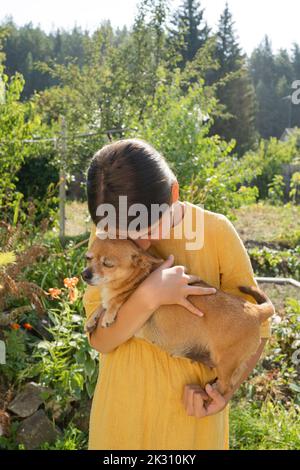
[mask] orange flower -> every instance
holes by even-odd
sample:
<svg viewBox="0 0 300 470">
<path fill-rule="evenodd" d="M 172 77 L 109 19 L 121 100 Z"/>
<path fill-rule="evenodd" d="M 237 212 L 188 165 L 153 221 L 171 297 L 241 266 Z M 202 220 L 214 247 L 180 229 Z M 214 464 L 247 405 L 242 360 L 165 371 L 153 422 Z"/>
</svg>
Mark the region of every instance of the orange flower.
<svg viewBox="0 0 300 470">
<path fill-rule="evenodd" d="M 65 278 L 64 281 L 64 286 L 68 288 L 74 288 L 77 284 L 79 281 L 80 280 L 76 277 L 71 277 L 73 278 Z"/>
<path fill-rule="evenodd" d="M 20 325 L 16 323 L 12 323 L 11 325 L 10 323 L 10 327 L 14 330 L 16 330 L 20 329 Z"/>
<path fill-rule="evenodd" d="M 22 326 L 27 330 L 32 330 L 33 329 L 32 325 L 28 323 L 24 323 Z"/>
<path fill-rule="evenodd" d="M 72 304 L 78 297 L 78 290 L 75 288 L 69 288 L 69 299 Z"/>
<path fill-rule="evenodd" d="M 61 294 L 62 291 L 60 289 L 56 288 L 49 288 L 48 291 L 48 296 L 49 294 L 52 299 L 58 299 L 60 294 Z"/>
</svg>

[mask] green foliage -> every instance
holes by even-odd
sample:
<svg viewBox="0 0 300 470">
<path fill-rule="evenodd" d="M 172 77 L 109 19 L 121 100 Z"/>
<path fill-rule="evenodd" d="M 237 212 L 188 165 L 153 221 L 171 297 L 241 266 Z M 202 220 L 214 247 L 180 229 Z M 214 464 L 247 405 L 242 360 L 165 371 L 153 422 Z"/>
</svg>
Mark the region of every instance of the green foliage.
<svg viewBox="0 0 300 470">
<path fill-rule="evenodd" d="M 20 375 L 20 380 L 33 379 L 46 386 L 50 387 L 55 393 L 49 398 L 61 409 L 67 408 L 70 403 L 84 400 L 92 396 L 97 377 L 98 363 L 98 353 L 90 348 L 85 333 L 83 332 L 84 316 L 82 309 L 81 293 L 84 287 L 80 284 L 74 300 L 70 296 L 70 291 L 63 287 L 63 278 L 72 277 L 82 271 L 84 265 L 83 248 L 79 250 L 73 248 L 74 242 L 68 243 L 64 254 L 56 237 L 43 240 L 51 255 L 50 259 L 42 261 L 27 269 L 27 278 L 40 284 L 46 291 L 50 288 L 58 288 L 62 291 L 57 300 L 46 300 L 47 313 L 51 325 L 46 328 L 51 339 L 44 339 L 34 344 L 31 355 L 31 360 L 27 367 Z"/>
<path fill-rule="evenodd" d="M 250 377 L 237 392 L 236 399 L 244 398 L 254 404 L 269 400 L 272 400 L 282 404 L 288 408 L 292 404 L 300 407 L 299 366 L 300 336 L 299 322 L 300 302 L 295 298 L 287 297 L 284 302 L 284 310 L 280 314 L 273 317 L 272 328 L 272 335 L 267 345 L 264 355 L 263 361 L 260 362 Z"/>
<path fill-rule="evenodd" d="M 37 148 L 36 155 L 29 156 L 24 163 L 17 174 L 18 180 L 16 184 L 16 187 L 19 192 L 24 195 L 25 200 L 32 199 L 41 201 L 48 198 L 50 194 L 47 194 L 50 184 L 56 185 L 59 179 L 59 174 L 57 166 L 54 163 L 55 156 L 54 155 L 54 151 L 44 154 L 44 148 Z"/>
<path fill-rule="evenodd" d="M 284 195 L 284 190 L 285 186 L 284 179 L 282 175 L 275 175 L 271 183 L 268 184 L 268 198 L 271 204 L 278 205 L 282 204 L 283 203 Z"/>
<path fill-rule="evenodd" d="M 257 150 L 248 152 L 245 157 L 256 161 L 258 166 L 258 175 L 254 179 L 253 183 L 256 184 L 259 189 L 259 194 L 260 198 L 265 199 L 268 197 L 268 191 L 269 185 L 272 185 L 275 176 L 282 174 L 284 164 L 290 164 L 295 159 L 299 152 L 297 140 L 297 132 L 291 139 L 286 142 L 279 141 L 275 138 L 271 138 L 270 140 L 261 140 Z M 281 185 L 279 179 L 282 179 L 277 177 L 275 187 L 276 185 L 275 192 Z"/>
<path fill-rule="evenodd" d="M 230 409 L 231 432 L 230 436 L 231 448 L 241 450 L 298 449 L 300 444 L 299 438 L 300 410 L 299 363 L 300 331 L 299 323 L 300 301 L 293 298 L 287 298 L 285 302 L 285 311 L 281 317 L 276 316 L 272 328 L 272 336 L 267 347 L 264 359 L 256 368 L 251 378 L 247 380 L 237 392 Z"/>
<path fill-rule="evenodd" d="M 224 139 L 228 141 L 235 139 L 237 143 L 236 149 L 240 156 L 246 151 L 253 147 L 256 141 L 255 116 L 256 107 L 254 90 L 246 60 L 245 54 L 243 54 L 236 35 L 233 18 L 228 6 L 227 3 L 220 18 L 218 28 L 216 35 L 216 48 L 215 55 L 219 65 L 218 69 L 208 75 L 210 81 L 218 82 L 217 92 L 217 96 L 223 107 L 223 112 L 216 118 L 211 132 L 219 135 Z"/>
<path fill-rule="evenodd" d="M 9 437 L 4 436 L 0 436 L 0 450 L 24 450 L 24 448 L 22 445 L 18 445 L 16 442 L 16 434 L 18 427 L 18 423 L 16 422 L 12 422 L 10 433 Z"/>
<path fill-rule="evenodd" d="M 298 450 L 300 446 L 299 430 L 300 420 L 300 409 L 292 403 L 287 411 L 283 405 L 269 401 L 261 404 L 257 403 L 249 403 L 245 399 L 231 407 L 230 417 L 231 423 L 230 432 L 230 448 L 234 450 Z"/>
<path fill-rule="evenodd" d="M 87 434 L 79 430 L 71 424 L 64 431 L 62 436 L 56 440 L 56 441 L 52 446 L 47 443 L 41 446 L 40 450 L 78 450 L 87 448 Z"/>
<path fill-rule="evenodd" d="M 300 280 L 300 248 L 299 246 L 294 249 L 289 249 L 281 251 L 264 247 L 262 249 L 257 247 L 249 249 L 249 253 L 255 272 L 263 276 L 267 276 L 274 277 L 278 276 L 285 277 L 293 277 Z"/>
<path fill-rule="evenodd" d="M 216 103 L 211 90 L 201 82 L 190 85 L 185 93 L 181 89 L 186 77 L 177 69 L 171 84 L 167 85 L 164 71 L 160 69 L 160 83 L 153 102 L 151 106 L 145 110 L 143 122 L 133 121 L 132 125 L 138 128 L 137 136 L 151 142 L 167 159 L 178 178 L 181 186 L 181 197 L 192 202 L 204 204 L 207 209 L 218 211 L 228 212 L 230 208 L 235 207 L 247 202 L 254 202 L 257 195 L 256 188 L 246 187 L 258 170 L 257 163 L 250 158 L 238 159 L 231 154 L 234 147 L 234 142 L 227 143 L 217 136 L 209 137 L 210 124 L 205 122 L 205 116 L 210 114 Z"/>
<path fill-rule="evenodd" d="M 76 404 L 81 404 L 90 399 L 93 394 L 98 372 L 98 353 L 90 348 L 86 336 L 83 331 L 84 315 L 82 308 L 81 296 L 84 285 L 80 284 L 73 289 L 72 296 L 69 288 L 64 287 L 64 277 L 72 277 L 77 274 L 83 269 L 85 262 L 83 255 L 86 248 L 83 243 L 81 249 L 75 248 L 75 241 L 68 242 L 64 252 L 55 234 L 49 232 L 43 235 L 43 241 L 39 230 L 38 235 L 32 232 L 30 242 L 34 244 L 36 235 L 40 243 L 49 250 L 49 257 L 32 264 L 27 263 L 24 273 L 28 282 L 35 282 L 46 290 L 52 287 L 61 287 L 57 299 L 52 299 L 50 295 L 43 300 L 48 315 L 40 319 L 35 310 L 22 314 L 18 320 L 20 325 L 26 323 L 31 325 L 30 329 L 20 328 L 13 330 L 1 330 L 1 339 L 5 340 L 7 351 L 7 361 L 5 365 L 1 365 L 0 399 L 3 400 L 2 392 L 3 388 L 17 390 L 30 380 L 49 387 L 49 393 L 44 395 L 46 411 L 51 418 L 64 428 L 64 433 L 53 446 L 46 446 L 42 448 L 61 449 L 76 449 L 86 447 L 86 435 L 70 424 Z M 0 447 L 7 449 L 18 449 L 15 440 L 15 423 L 13 423 L 10 438 L 0 437 Z M 3 262 L 8 263 L 6 258 Z"/>
<path fill-rule="evenodd" d="M 26 347 L 26 333 L 21 330 L 13 330 L 4 332 L 4 339 L 6 346 L 6 364 L 0 366 L 2 374 L 12 383 L 16 380 L 21 372 L 27 366 L 28 360 L 28 351 Z"/>
<path fill-rule="evenodd" d="M 197 51 L 203 47 L 208 39 L 210 34 L 210 29 L 204 19 L 204 9 L 202 9 L 198 0 L 183 0 L 181 4 L 174 13 L 170 21 L 171 25 L 168 29 L 169 36 L 168 40 L 174 47 L 176 52 L 180 58 L 177 64 L 180 68 L 184 68 L 188 61 L 192 61 L 195 57 Z"/>
<path fill-rule="evenodd" d="M 277 387 L 284 387 L 286 394 L 291 396 L 298 405 L 300 405 L 299 367 L 300 347 L 300 326 L 299 322 L 300 310 L 300 301 L 289 297 L 286 301 L 286 309 L 285 314 L 282 318 L 278 317 L 273 327 L 273 340 L 272 349 L 266 357 L 267 362 L 280 371 L 277 375 Z"/>
<path fill-rule="evenodd" d="M 250 59 L 250 69 L 256 93 L 257 103 L 257 110 L 256 115 L 257 129 L 262 138 L 267 139 L 272 136 L 280 138 L 285 128 L 299 127 L 300 107 L 293 105 L 288 97 L 291 95 L 293 81 L 298 80 L 299 76 L 300 51 L 299 46 L 295 43 L 291 54 L 282 49 L 276 54 L 274 54 L 269 37 L 265 37 L 262 43 L 253 52 Z"/>
<path fill-rule="evenodd" d="M 66 302 L 59 305 L 60 308 L 48 310 L 48 314 L 52 325 L 48 330 L 54 336 L 54 341 L 42 341 L 38 343 L 37 347 L 32 356 L 35 364 L 26 373 L 27 376 L 33 378 L 38 377 L 40 383 L 51 388 L 55 391 L 55 402 L 63 408 L 72 401 L 80 401 L 86 394 L 90 397 L 92 396 L 97 377 L 97 353 L 89 347 L 86 336 L 83 332 L 83 317 L 77 314 L 75 307 Z"/>
<path fill-rule="evenodd" d="M 38 68 L 36 64 L 40 61 L 48 61 L 54 59 L 59 63 L 66 63 L 69 58 L 76 58 L 80 64 L 84 61 L 84 44 L 88 34 L 76 27 L 71 31 L 66 31 L 58 30 L 49 34 L 45 33 L 40 27 L 35 27 L 30 23 L 18 28 L 11 19 L 4 23 L 4 27 L 6 31 L 6 38 L 3 42 L 3 47 L 6 57 L 7 74 L 11 76 L 17 71 L 23 75 L 26 81 L 22 96 L 28 99 L 36 91 L 40 91 L 44 89 L 57 84 L 57 81 L 48 74 Z"/>
<path fill-rule="evenodd" d="M 300 197 L 300 172 L 296 172 L 292 175 L 290 187 L 290 191 L 289 196 L 293 203 L 296 204 Z"/>
<path fill-rule="evenodd" d="M 16 220 L 20 202 L 22 198 L 22 194 L 16 191 L 17 176 L 25 160 L 30 154 L 30 148 L 22 140 L 31 138 L 37 129 L 41 130 L 41 123 L 36 111 L 36 109 L 32 102 L 20 103 L 20 97 L 24 84 L 24 80 L 20 74 L 16 74 L 9 80 L 7 75 L 3 74 L 3 69 L 0 65 L 0 81 L 2 80 L 5 85 L 5 100 L 0 105 L 0 156 L 1 160 L 0 175 L 0 207 L 3 219 L 10 219 L 13 213 Z"/>
</svg>

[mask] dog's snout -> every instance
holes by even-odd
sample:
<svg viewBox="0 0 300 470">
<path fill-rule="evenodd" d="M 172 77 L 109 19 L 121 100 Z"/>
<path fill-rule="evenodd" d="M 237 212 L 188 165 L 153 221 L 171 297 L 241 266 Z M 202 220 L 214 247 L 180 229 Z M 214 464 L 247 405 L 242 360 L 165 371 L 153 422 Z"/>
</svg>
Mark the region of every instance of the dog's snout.
<svg viewBox="0 0 300 470">
<path fill-rule="evenodd" d="M 91 280 L 93 276 L 92 270 L 89 268 L 85 269 L 81 274 L 81 275 L 84 281 L 86 281 L 86 282 Z"/>
</svg>

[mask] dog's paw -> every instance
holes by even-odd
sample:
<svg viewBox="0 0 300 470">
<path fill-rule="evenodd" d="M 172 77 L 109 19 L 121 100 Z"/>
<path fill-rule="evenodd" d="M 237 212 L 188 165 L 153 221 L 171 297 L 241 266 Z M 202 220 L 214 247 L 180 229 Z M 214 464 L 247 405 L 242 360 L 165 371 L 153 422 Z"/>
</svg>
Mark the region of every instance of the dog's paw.
<svg viewBox="0 0 300 470">
<path fill-rule="evenodd" d="M 108 328 L 113 324 L 115 320 L 111 321 L 102 322 L 101 326 L 104 328 Z"/>
<path fill-rule="evenodd" d="M 103 328 L 107 328 L 111 326 L 115 321 L 116 317 L 112 315 L 107 315 L 105 314 L 102 319 L 101 325 Z"/>
<path fill-rule="evenodd" d="M 112 323 L 109 319 L 109 317 L 105 316 L 104 316 L 101 322 L 101 326 L 104 328 L 108 328 L 111 324 Z"/>
<path fill-rule="evenodd" d="M 103 308 L 101 308 L 86 321 L 84 328 L 84 332 L 86 333 L 90 333 L 93 331 L 94 331 L 98 324 L 100 318 L 103 313 L 105 317 L 105 309 Z"/>
<path fill-rule="evenodd" d="M 90 333 L 94 331 L 97 325 L 97 321 L 93 320 L 94 321 L 90 321 L 86 322 L 85 326 L 84 327 L 84 332 L 86 333 Z"/>
</svg>

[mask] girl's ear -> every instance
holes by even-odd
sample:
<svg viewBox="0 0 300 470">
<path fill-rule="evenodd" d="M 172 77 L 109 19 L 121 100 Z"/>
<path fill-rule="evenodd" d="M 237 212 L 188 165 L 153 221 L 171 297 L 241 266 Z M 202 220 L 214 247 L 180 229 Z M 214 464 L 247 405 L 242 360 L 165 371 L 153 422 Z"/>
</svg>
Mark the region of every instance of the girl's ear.
<svg viewBox="0 0 300 470">
<path fill-rule="evenodd" d="M 172 185 L 172 204 L 176 203 L 179 199 L 179 186 L 178 181 L 175 181 Z"/>
</svg>

